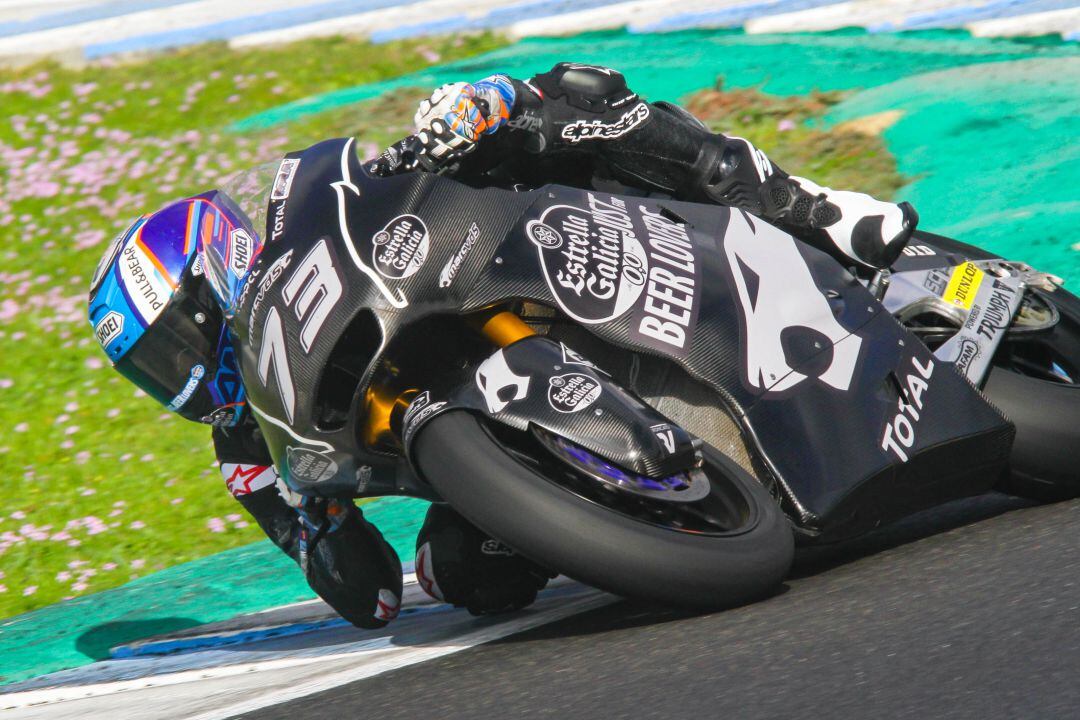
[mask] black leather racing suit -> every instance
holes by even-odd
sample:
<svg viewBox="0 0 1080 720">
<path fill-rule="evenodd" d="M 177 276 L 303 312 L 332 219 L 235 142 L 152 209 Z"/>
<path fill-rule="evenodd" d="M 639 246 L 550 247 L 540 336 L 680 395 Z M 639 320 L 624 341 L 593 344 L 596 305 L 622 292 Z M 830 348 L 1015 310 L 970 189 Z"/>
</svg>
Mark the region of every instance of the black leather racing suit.
<svg viewBox="0 0 1080 720">
<path fill-rule="evenodd" d="M 863 269 L 889 268 L 910 238 L 919 218 L 910 204 L 879 201 L 865 194 L 821 187 L 811 180 L 786 173 L 746 139 L 713 133 L 684 109 L 666 102 L 648 103 L 627 87 L 624 76 L 609 68 L 564 62 L 524 82 L 499 74 L 471 84 L 455 83 L 438 88 L 417 114 L 417 140 L 408 139 L 391 148 L 371 166 L 376 173 L 386 174 L 417 168 L 452 173 L 456 178 L 479 184 L 520 182 L 534 187 L 549 183 L 588 185 L 607 190 L 604 181 L 687 200 L 735 206 L 761 218 L 837 258 L 842 264 Z"/>
</svg>

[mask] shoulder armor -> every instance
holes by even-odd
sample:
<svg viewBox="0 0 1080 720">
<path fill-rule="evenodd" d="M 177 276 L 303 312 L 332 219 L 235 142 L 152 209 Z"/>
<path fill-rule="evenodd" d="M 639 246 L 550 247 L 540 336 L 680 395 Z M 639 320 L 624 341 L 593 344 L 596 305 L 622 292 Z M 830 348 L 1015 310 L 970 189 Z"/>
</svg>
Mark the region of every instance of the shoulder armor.
<svg viewBox="0 0 1080 720">
<path fill-rule="evenodd" d="M 534 82 L 546 97 L 553 99 L 565 97 L 567 104 L 576 108 L 596 113 L 602 113 L 609 109 L 621 107 L 637 99 L 637 94 L 630 91 L 622 74 L 612 69 L 598 66 L 564 62 L 557 64 L 550 72 L 535 76 Z"/>
</svg>

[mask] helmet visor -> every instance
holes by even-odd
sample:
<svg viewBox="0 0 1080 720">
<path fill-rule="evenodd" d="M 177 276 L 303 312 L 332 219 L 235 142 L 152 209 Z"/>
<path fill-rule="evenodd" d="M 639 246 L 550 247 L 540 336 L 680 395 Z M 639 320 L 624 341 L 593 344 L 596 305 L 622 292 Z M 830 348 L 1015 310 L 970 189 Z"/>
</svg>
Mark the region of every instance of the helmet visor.
<svg viewBox="0 0 1080 720">
<path fill-rule="evenodd" d="M 181 291 L 170 302 L 165 310 L 128 353 L 116 362 L 115 369 L 163 405 L 187 418 L 197 420 L 210 413 L 214 406 L 207 384 L 213 376 L 216 366 L 215 358 L 222 329 L 222 314 L 210 297 L 198 298 Z M 206 283 L 199 283 L 201 295 L 208 295 Z"/>
</svg>

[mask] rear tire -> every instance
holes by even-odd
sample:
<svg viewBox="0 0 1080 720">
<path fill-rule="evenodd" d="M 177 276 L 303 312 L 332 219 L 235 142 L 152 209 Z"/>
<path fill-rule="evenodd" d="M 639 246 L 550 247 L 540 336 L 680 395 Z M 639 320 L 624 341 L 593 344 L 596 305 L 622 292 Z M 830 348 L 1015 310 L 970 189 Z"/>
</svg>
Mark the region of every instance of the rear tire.
<svg viewBox="0 0 1080 720">
<path fill-rule="evenodd" d="M 1023 375 L 995 366 L 988 379 L 983 393 L 1016 425 L 1016 435 L 1010 461 L 1011 469 L 998 484 L 998 489 L 1009 494 L 1045 502 L 1059 501 L 1080 495 L 1080 385 L 1065 385 Z"/>
<path fill-rule="evenodd" d="M 1011 457 L 1012 474 L 1001 482 L 998 488 L 1007 493 L 1042 501 L 1055 501 L 1080 495 L 1080 381 L 1080 299 L 1062 288 L 1052 292 L 1034 291 L 1043 301 L 1057 308 L 1059 320 L 1051 329 L 1005 341 L 999 349 L 984 389 L 985 396 L 1001 409 L 1016 426 L 1017 433 Z"/>
<path fill-rule="evenodd" d="M 1060 314 L 1059 323 L 1049 331 L 1034 333 L 1029 338 L 1016 343 L 1016 349 L 1025 354 L 1022 343 L 1033 343 L 1035 356 L 1055 357 L 1067 364 L 1074 383 L 1055 382 L 1026 374 L 1007 360 L 1009 340 L 1000 348 L 983 390 L 985 396 L 1016 425 L 1016 436 L 1010 460 L 1011 470 L 995 487 L 1009 494 L 1045 502 L 1050 502 L 1080 496 L 1080 410 L 1080 297 L 1060 287 L 1051 293 L 1036 291 L 1044 301 L 1055 306 Z M 936 247 L 940 251 L 978 260 L 1001 257 L 983 249 L 938 235 L 917 231 L 913 240 Z"/>
<path fill-rule="evenodd" d="M 691 532 L 655 525 L 584 497 L 540 473 L 539 467 L 492 432 L 496 423 L 461 410 L 441 414 L 422 428 L 413 445 L 413 459 L 421 474 L 451 506 L 477 526 L 538 563 L 580 581 L 620 595 L 687 607 L 712 608 L 737 605 L 758 599 L 775 590 L 789 570 L 793 554 L 793 537 L 787 520 L 765 488 L 741 468 L 713 448 L 705 446 L 706 470 L 714 498 L 729 493 L 739 507 L 741 520 L 728 532 L 710 534 Z"/>
</svg>

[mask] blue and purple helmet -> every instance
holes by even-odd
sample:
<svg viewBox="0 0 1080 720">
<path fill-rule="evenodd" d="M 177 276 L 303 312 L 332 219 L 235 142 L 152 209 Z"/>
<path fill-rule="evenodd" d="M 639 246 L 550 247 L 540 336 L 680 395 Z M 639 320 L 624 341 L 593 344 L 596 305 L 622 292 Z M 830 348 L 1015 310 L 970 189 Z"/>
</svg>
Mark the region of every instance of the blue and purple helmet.
<svg viewBox="0 0 1080 720">
<path fill-rule="evenodd" d="M 233 295 L 262 247 L 245 216 L 224 193 L 210 192 L 172 204 L 151 215 L 141 217 L 113 242 L 99 263 L 92 280 L 89 298 L 89 319 L 97 339 L 117 370 L 159 402 L 187 419 L 219 425 L 236 424 L 244 411 L 245 396 L 225 322 L 224 303 Z"/>
</svg>

